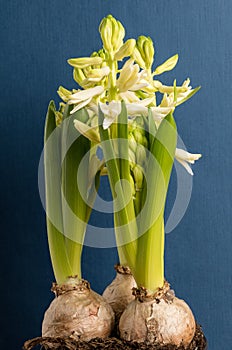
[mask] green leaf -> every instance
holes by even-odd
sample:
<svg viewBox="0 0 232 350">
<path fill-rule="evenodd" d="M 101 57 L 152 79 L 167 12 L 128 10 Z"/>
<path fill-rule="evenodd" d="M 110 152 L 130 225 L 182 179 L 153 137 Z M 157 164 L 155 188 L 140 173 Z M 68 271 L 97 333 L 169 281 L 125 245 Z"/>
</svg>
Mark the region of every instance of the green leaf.
<svg viewBox="0 0 232 350">
<path fill-rule="evenodd" d="M 152 113 L 151 109 L 149 107 L 148 112 L 148 129 L 149 145 L 149 149 L 152 149 L 154 140 L 155 140 L 155 136 L 157 131 L 157 129 Z"/>
<path fill-rule="evenodd" d="M 147 185 L 146 192 L 143 193 L 143 211 L 141 217 L 139 231 L 140 236 L 138 240 L 138 251 L 135 278 L 138 284 L 142 285 L 146 288 L 153 291 L 163 286 L 164 278 L 164 230 L 163 215 L 170 176 L 173 165 L 177 139 L 176 123 L 171 112 L 164 119 L 161 123 L 157 131 L 154 142 L 151 146 L 150 151 L 153 156 L 149 157 L 147 172 Z"/>
<path fill-rule="evenodd" d="M 84 195 L 87 195 L 88 188 L 89 154 L 86 153 L 89 152 L 91 145 L 90 141 L 76 130 L 74 126 L 74 120 L 76 119 L 82 122 L 86 122 L 88 119 L 88 114 L 86 110 L 82 109 L 71 115 L 69 114 L 72 107 L 67 105 L 64 112 L 63 122 L 61 126 L 62 130 L 62 190 L 63 194 L 62 199 L 62 206 L 64 229 L 66 240 L 67 254 L 74 274 L 81 277 L 81 255 L 87 223 L 87 204 L 80 192 L 81 189 Z M 80 167 L 81 162 L 86 155 L 86 161 L 85 166 Z"/>
<path fill-rule="evenodd" d="M 61 176 L 60 178 L 61 170 L 60 145 L 60 128 L 56 126 L 55 105 L 53 101 L 51 101 L 48 108 L 45 125 L 44 138 L 44 155 L 45 177 L 46 205 L 47 230 L 49 247 L 52 264 L 55 277 L 57 283 L 61 283 L 65 281 L 68 276 L 73 274 L 68 259 L 65 246 L 65 241 L 63 233 L 63 226 L 61 202 Z"/>
</svg>

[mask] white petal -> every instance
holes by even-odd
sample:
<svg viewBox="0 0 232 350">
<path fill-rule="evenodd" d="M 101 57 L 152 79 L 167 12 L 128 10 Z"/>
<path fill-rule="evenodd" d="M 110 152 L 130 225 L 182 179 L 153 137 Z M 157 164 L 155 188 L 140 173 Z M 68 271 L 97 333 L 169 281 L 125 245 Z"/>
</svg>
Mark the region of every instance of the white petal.
<svg viewBox="0 0 232 350">
<path fill-rule="evenodd" d="M 202 155 L 200 154 L 193 154 L 186 151 L 182 149 L 176 148 L 175 157 L 188 162 L 194 164 L 194 162 L 200 158 L 201 158 Z"/>
<path fill-rule="evenodd" d="M 103 121 L 103 128 L 104 130 L 109 128 L 114 121 L 114 119 L 106 117 L 105 117 Z"/>
<path fill-rule="evenodd" d="M 189 174 L 193 176 L 194 174 L 191 168 L 187 162 L 182 160 L 178 158 L 175 159 L 186 169 Z"/>
<path fill-rule="evenodd" d="M 139 102 L 140 100 L 136 95 L 134 92 L 130 91 L 125 91 L 127 92 L 123 92 L 119 94 L 122 99 L 126 102 L 128 103 Z"/>
<path fill-rule="evenodd" d="M 101 86 L 98 86 L 84 90 L 78 91 L 77 93 L 73 94 L 72 93 L 69 103 L 70 105 L 71 103 L 70 101 L 76 100 L 76 102 L 81 101 L 91 98 L 94 96 L 99 95 L 104 91 L 104 88 Z M 75 102 L 71 102 L 74 103 L 76 103 Z"/>
<path fill-rule="evenodd" d="M 100 136 L 98 131 L 98 127 L 90 127 L 84 123 L 78 120 L 74 120 L 74 125 L 77 130 L 91 141 L 95 142 L 96 143 L 100 143 Z"/>
<path fill-rule="evenodd" d="M 148 83 L 143 82 L 145 83 L 138 83 L 140 82 L 133 84 L 130 88 L 129 86 L 129 90 L 133 91 L 137 91 L 143 88 L 148 86 L 150 84 Z"/>
<path fill-rule="evenodd" d="M 99 102 L 100 108 L 104 115 L 103 128 L 106 129 L 114 122 L 116 118 L 121 112 L 121 102 L 119 101 L 112 101 L 108 104 Z"/>
<path fill-rule="evenodd" d="M 121 102 L 119 101 L 112 101 L 108 104 L 99 102 L 100 107 L 104 115 L 109 117 L 116 118 L 121 112 Z"/>
<path fill-rule="evenodd" d="M 93 69 L 89 72 L 87 74 L 89 78 L 103 78 L 103 77 L 108 75 L 110 72 L 110 68 L 107 66 L 97 69 Z"/>
<path fill-rule="evenodd" d="M 138 104 L 143 106 L 147 106 L 154 101 L 154 96 L 152 96 L 152 97 L 141 100 L 139 100 Z"/>
<path fill-rule="evenodd" d="M 72 114 L 79 110 L 85 106 L 91 101 L 92 97 L 90 97 L 90 98 L 86 100 L 81 102 L 82 103 L 76 104 L 78 105 L 74 107 L 74 109 L 69 113 Z"/>
<path fill-rule="evenodd" d="M 162 119 L 166 116 L 171 112 L 173 108 L 171 107 L 161 107 L 157 106 L 159 107 L 151 107 L 152 114 L 155 121 L 160 121 L 160 119 Z"/>
<path fill-rule="evenodd" d="M 175 155 L 175 157 L 179 163 L 180 162 L 183 165 L 188 172 L 189 174 L 193 175 L 192 169 L 191 168 L 188 163 L 194 164 L 195 160 L 197 160 L 203 155 L 199 154 L 192 154 L 182 149 L 176 148 Z"/>
<path fill-rule="evenodd" d="M 96 103 L 92 102 L 90 104 L 89 102 L 88 108 L 93 112 L 94 112 L 95 115 L 98 115 L 98 107 Z"/>
<path fill-rule="evenodd" d="M 128 113 L 129 116 L 135 116 L 142 115 L 146 116 L 148 113 L 148 108 L 140 104 L 134 103 L 127 103 L 126 106 Z"/>
</svg>

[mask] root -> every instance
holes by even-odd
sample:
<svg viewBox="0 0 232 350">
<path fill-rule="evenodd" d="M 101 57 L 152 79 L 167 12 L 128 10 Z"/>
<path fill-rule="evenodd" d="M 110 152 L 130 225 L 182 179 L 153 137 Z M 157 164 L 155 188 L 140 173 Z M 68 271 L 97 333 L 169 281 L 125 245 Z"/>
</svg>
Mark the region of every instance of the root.
<svg viewBox="0 0 232 350">
<path fill-rule="evenodd" d="M 44 349 L 49 350 L 94 350 L 92 349 L 113 350 L 117 349 L 120 350 L 133 350 L 137 349 L 144 350 L 181 350 L 185 349 L 181 346 L 177 347 L 173 345 L 168 345 L 160 346 L 156 344 L 153 344 L 129 342 L 115 338 L 110 338 L 102 339 L 96 338 L 88 342 L 79 341 L 76 337 L 59 338 L 43 337 L 39 337 L 26 341 L 23 348 L 25 350 L 32 350 L 35 346 L 41 345 Z M 202 331 L 200 326 L 198 324 L 194 338 L 189 346 L 186 350 L 205 350 L 207 346 L 206 339 Z"/>
</svg>

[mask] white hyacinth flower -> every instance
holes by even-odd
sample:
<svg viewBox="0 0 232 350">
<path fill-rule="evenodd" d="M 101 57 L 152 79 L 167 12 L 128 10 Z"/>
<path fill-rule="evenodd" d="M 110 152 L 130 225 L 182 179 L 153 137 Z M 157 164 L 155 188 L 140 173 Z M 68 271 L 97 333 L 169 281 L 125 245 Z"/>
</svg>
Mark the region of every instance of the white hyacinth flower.
<svg viewBox="0 0 232 350">
<path fill-rule="evenodd" d="M 91 141 L 98 144 L 99 142 L 100 144 L 100 137 L 99 133 L 98 126 L 92 127 L 94 126 L 89 126 L 86 124 L 80 121 L 75 119 L 74 122 L 74 127 L 83 135 Z"/>
<path fill-rule="evenodd" d="M 193 172 L 191 168 L 188 163 L 192 164 L 196 163 L 194 162 L 203 156 L 200 154 L 192 154 L 182 149 L 176 148 L 175 157 L 178 162 L 185 168 L 190 175 L 193 175 Z"/>
<path fill-rule="evenodd" d="M 139 71 L 140 69 L 138 64 L 134 64 L 134 61 L 130 58 L 123 66 L 122 70 L 121 70 L 119 78 L 117 80 L 116 85 L 120 92 L 125 92 L 129 90 L 134 91 L 136 91 L 140 89 L 149 85 L 147 81 L 144 79 L 144 75 L 145 75 L 144 71 L 140 72 Z"/>
<path fill-rule="evenodd" d="M 77 104 L 71 112 L 71 114 L 75 113 L 78 109 L 79 110 L 90 103 L 93 97 L 97 96 L 103 93 L 104 89 L 102 86 L 98 86 L 84 90 L 78 91 L 78 92 L 71 95 L 69 100 L 68 103 L 69 104 Z"/>
<path fill-rule="evenodd" d="M 103 129 L 105 129 L 109 128 L 112 123 L 114 122 L 117 117 L 121 112 L 121 102 L 119 101 L 112 101 L 107 104 L 108 103 L 103 103 L 99 102 L 100 108 L 103 114 L 104 114 Z"/>
<path fill-rule="evenodd" d="M 83 86 L 88 84 L 89 83 L 96 83 L 101 81 L 104 77 L 108 76 L 110 72 L 110 68 L 107 66 L 97 69 L 93 69 L 89 72 L 87 74 L 87 78 L 83 80 L 82 84 Z"/>
<path fill-rule="evenodd" d="M 148 115 L 148 108 L 149 104 L 151 104 L 154 100 L 154 96 L 150 97 L 152 98 L 148 98 L 141 100 L 139 100 L 133 103 L 126 103 L 127 113 L 128 111 L 128 116 L 132 117 L 135 116 L 141 115 L 146 116 Z"/>
<path fill-rule="evenodd" d="M 170 112 L 174 110 L 174 107 L 170 106 L 171 107 L 162 107 L 161 105 L 156 107 L 151 107 L 152 114 L 155 122 L 160 123 Z"/>
</svg>

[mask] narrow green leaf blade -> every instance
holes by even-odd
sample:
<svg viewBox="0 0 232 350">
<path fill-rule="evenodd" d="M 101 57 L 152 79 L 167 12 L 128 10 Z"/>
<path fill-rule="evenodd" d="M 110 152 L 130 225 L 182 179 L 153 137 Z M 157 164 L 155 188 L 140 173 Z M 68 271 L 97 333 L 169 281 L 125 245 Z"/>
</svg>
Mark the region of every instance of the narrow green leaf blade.
<svg viewBox="0 0 232 350">
<path fill-rule="evenodd" d="M 88 185 L 88 154 L 91 145 L 90 141 L 76 130 L 74 126 L 74 120 L 76 119 L 82 122 L 86 122 L 88 115 L 85 109 L 80 110 L 70 116 L 71 106 L 66 106 L 64 114 L 63 122 L 61 126 L 62 130 L 62 184 L 62 206 L 64 229 L 66 240 L 67 254 L 74 274 L 76 274 L 81 278 L 81 255 L 87 223 L 86 217 L 87 213 L 87 204 L 80 191 L 81 189 L 84 195 L 87 195 Z M 87 153 L 87 165 L 82 167 L 79 166 Z"/>
<path fill-rule="evenodd" d="M 147 175 L 147 188 L 146 195 L 143 199 L 144 203 L 144 214 L 140 223 L 140 228 L 139 232 L 141 235 L 138 241 L 138 252 L 135 278 L 138 283 L 143 285 L 150 290 L 155 290 L 163 285 L 164 279 L 164 222 L 163 215 L 170 176 L 173 165 L 177 139 L 176 123 L 171 112 L 169 115 L 165 117 L 158 129 L 150 151 L 154 158 L 150 157 L 148 164 Z"/>
<path fill-rule="evenodd" d="M 60 176 L 61 172 L 60 149 L 60 129 L 56 127 L 55 105 L 53 101 L 51 101 L 48 108 L 45 125 L 44 138 L 44 156 L 45 176 L 46 208 L 47 230 L 49 247 L 55 279 L 59 283 L 64 282 L 68 276 L 72 274 L 72 270 L 67 257 L 63 232 L 63 227 L 61 203 L 61 180 Z"/>
</svg>

